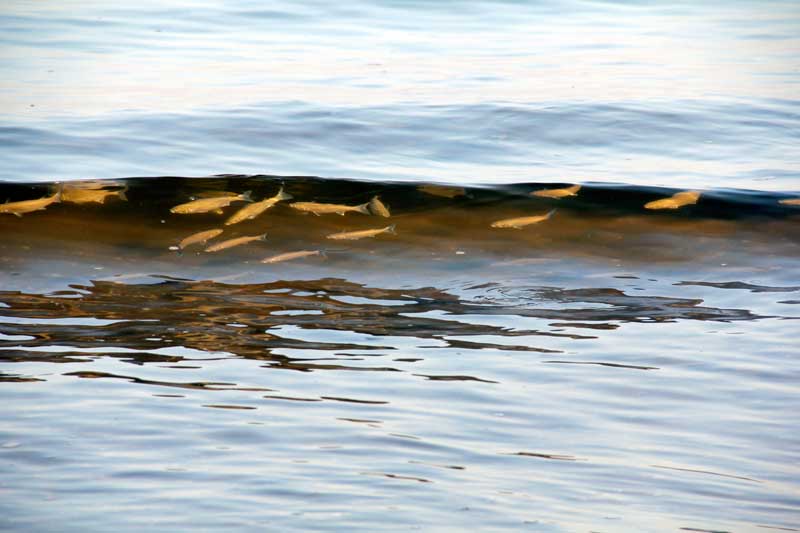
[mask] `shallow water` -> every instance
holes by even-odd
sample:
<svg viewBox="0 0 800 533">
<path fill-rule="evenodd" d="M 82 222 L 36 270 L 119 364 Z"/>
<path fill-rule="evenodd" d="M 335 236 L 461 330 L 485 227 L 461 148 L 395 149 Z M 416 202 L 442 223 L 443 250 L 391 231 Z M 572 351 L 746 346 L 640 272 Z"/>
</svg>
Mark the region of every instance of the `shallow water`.
<svg viewBox="0 0 800 533">
<path fill-rule="evenodd" d="M 99 203 L 59 202 L 20 217 L 4 213 L 0 302 L 0 356 L 6 416 L 0 436 L 4 524 L 11 530 L 150 529 L 398 530 L 461 530 L 479 523 L 486 530 L 577 531 L 762 530 L 797 527 L 798 491 L 796 416 L 799 398 L 796 334 L 800 248 L 798 207 L 780 204 L 781 194 L 703 191 L 696 204 L 658 212 L 643 206 L 676 191 L 591 184 L 562 199 L 535 197 L 530 192 L 569 184 L 538 184 L 458 189 L 419 184 L 337 181 L 314 178 L 224 176 L 206 179 L 160 178 L 81 184 L 92 191 L 124 192 Z M 191 199 L 249 190 L 256 201 L 282 189 L 292 195 L 253 220 L 227 226 L 223 222 L 245 204 L 227 206 L 222 213 L 176 214 L 170 209 Z M 290 207 L 295 200 L 357 205 L 378 195 L 390 210 L 391 218 L 355 213 L 314 216 Z M 185 236 L 213 227 L 224 229 L 212 242 L 266 232 L 268 238 L 218 252 L 204 252 L 205 243 L 174 249 Z M 13 201 L 44 197 L 60 185 L 15 185 L 1 189 Z M 326 235 L 392 224 L 396 232 L 348 242 L 326 239 Z M 520 229 L 491 227 L 493 221 L 552 210 L 550 218 Z M 325 254 L 265 265 L 261 259 L 296 250 L 325 250 Z"/>
<path fill-rule="evenodd" d="M 659 531 L 800 531 L 800 401 L 797 329 L 800 294 L 800 207 L 785 201 L 800 198 L 800 12 L 795 1 L 684 2 L 500 1 L 289 3 L 145 1 L 135 3 L 9 1 L 0 6 L 0 203 L 0 271 L 0 531 L 339 531 L 364 530 L 599 532 Z M 171 209 L 188 202 L 248 192 L 258 202 L 282 189 L 292 195 L 251 220 L 225 225 L 231 215 L 252 204 L 238 199 L 216 213 L 178 214 Z M 378 195 L 392 213 L 302 214 L 292 202 L 362 205 Z M 674 209 L 650 208 L 685 190 L 700 193 Z M 204 250 L 229 238 L 267 236 L 216 252 Z M 534 193 L 574 185 L 582 188 L 559 199 Z M 184 239 L 214 228 L 222 234 L 192 244 Z M 386 229 L 364 238 L 340 233 Z"/>
</svg>

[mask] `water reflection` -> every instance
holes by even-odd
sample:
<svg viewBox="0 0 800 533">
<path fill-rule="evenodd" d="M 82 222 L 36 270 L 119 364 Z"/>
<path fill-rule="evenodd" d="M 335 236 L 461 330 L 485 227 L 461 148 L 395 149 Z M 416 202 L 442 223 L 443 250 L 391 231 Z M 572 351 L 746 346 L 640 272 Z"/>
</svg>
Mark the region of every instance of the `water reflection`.
<svg viewBox="0 0 800 533">
<path fill-rule="evenodd" d="M 570 327 L 612 331 L 624 323 L 655 323 L 688 320 L 729 322 L 762 318 L 748 310 L 718 308 L 701 305 L 702 300 L 659 296 L 630 295 L 616 288 L 569 289 L 513 287 L 513 300 L 508 288 L 490 285 L 477 295 L 473 289 L 468 298 L 435 288 L 389 289 L 371 287 L 341 279 L 324 279 L 236 285 L 207 281 L 167 281 L 142 285 L 95 281 L 89 285 L 71 286 L 80 297 L 67 299 L 46 294 L 28 294 L 17 291 L 0 291 L 0 301 L 7 305 L 0 320 L 0 330 L 15 346 L 3 345 L 0 358 L 5 361 L 85 362 L 96 356 L 118 357 L 132 363 L 177 363 L 235 356 L 263 361 L 267 367 L 301 371 L 340 370 L 395 372 L 400 369 L 370 360 L 417 346 L 429 349 L 494 350 L 540 353 L 561 353 L 532 343 L 537 338 L 555 337 L 578 340 L 596 338 L 564 331 Z M 468 380 L 492 382 L 475 376 L 416 374 L 428 380 Z M 77 373 L 81 377 L 129 377 L 101 374 Z M 614 364 L 602 362 L 550 361 L 577 364 Z"/>
</svg>

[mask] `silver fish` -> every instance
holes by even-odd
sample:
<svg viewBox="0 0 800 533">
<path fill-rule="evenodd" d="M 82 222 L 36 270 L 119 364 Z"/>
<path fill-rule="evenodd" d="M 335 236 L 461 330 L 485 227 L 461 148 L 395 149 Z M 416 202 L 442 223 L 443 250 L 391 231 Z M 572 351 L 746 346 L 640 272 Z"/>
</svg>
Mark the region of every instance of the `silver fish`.
<svg viewBox="0 0 800 533">
<path fill-rule="evenodd" d="M 676 209 L 685 205 L 696 204 L 701 194 L 700 192 L 694 191 L 684 191 L 673 194 L 673 196 L 649 202 L 643 206 L 647 209 Z"/>
<path fill-rule="evenodd" d="M 227 206 L 236 201 L 241 201 L 252 202 L 251 191 L 247 191 L 239 195 L 209 198 L 196 199 L 186 203 L 180 204 L 170 209 L 170 212 L 180 214 L 191 214 L 213 212 L 220 214 L 222 213 L 222 208 Z"/>
<path fill-rule="evenodd" d="M 54 195 L 33 200 L 28 200 L 13 202 L 7 202 L 3 204 L 0 204 L 0 213 L 13 214 L 20 218 L 23 214 L 46 209 L 50 204 L 61 202 L 61 189 L 54 194 Z"/>
<path fill-rule="evenodd" d="M 335 214 L 343 215 L 348 212 L 357 212 L 368 215 L 371 214 L 368 208 L 369 203 L 359 204 L 361 205 L 351 206 L 339 204 L 329 204 L 313 202 L 296 202 L 288 205 L 291 207 L 298 210 L 312 213 L 316 215 L 337 213 Z"/>
<path fill-rule="evenodd" d="M 556 212 L 556 208 L 543 215 L 539 215 L 513 218 L 499 220 L 492 223 L 490 227 L 497 228 L 509 228 L 520 229 L 526 226 L 548 220 Z"/>
<path fill-rule="evenodd" d="M 191 245 L 199 243 L 204 244 L 208 241 L 220 235 L 224 231 L 221 229 L 211 229 L 195 233 L 181 240 L 177 248 L 181 250 Z"/>
<path fill-rule="evenodd" d="M 325 256 L 324 252 L 321 250 L 306 250 L 302 251 L 299 251 L 280 254 L 263 259 L 260 263 L 271 264 L 311 256 Z"/>
<path fill-rule="evenodd" d="M 386 205 L 382 203 L 378 196 L 376 194 L 368 203 L 368 207 L 370 211 L 373 215 L 381 216 L 387 218 L 391 216 L 390 212 Z"/>
<path fill-rule="evenodd" d="M 266 240 L 266 232 L 265 234 L 253 236 L 245 236 L 229 239 L 212 245 L 206 248 L 204 252 L 215 252 L 241 245 L 260 240 Z"/>
<path fill-rule="evenodd" d="M 383 228 L 352 231 L 336 233 L 327 235 L 327 239 L 340 240 L 357 240 L 375 236 L 382 233 L 391 233 L 396 235 L 395 225 L 391 225 Z"/>
<path fill-rule="evenodd" d="M 557 189 L 545 189 L 534 191 L 530 194 L 534 196 L 550 198 L 557 198 L 555 199 L 571 196 L 575 196 L 580 189 L 581 189 L 581 185 L 577 184 L 569 187 Z"/>
<path fill-rule="evenodd" d="M 282 200 L 292 199 L 293 196 L 284 192 L 282 186 L 277 194 L 270 198 L 265 199 L 261 201 L 252 203 L 242 208 L 225 221 L 224 225 L 232 225 L 248 219 L 253 219 Z"/>
</svg>

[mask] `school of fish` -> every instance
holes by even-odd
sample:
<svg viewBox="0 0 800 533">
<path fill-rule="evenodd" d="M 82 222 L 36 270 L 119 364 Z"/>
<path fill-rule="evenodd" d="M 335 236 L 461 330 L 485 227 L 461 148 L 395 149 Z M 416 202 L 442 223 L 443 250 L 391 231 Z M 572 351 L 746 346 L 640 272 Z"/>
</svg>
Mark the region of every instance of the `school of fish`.
<svg viewBox="0 0 800 533">
<path fill-rule="evenodd" d="M 0 205 L 0 214 L 10 214 L 19 217 L 33 212 L 45 210 L 54 204 L 62 203 L 83 204 L 103 204 L 110 199 L 127 202 L 127 185 L 122 182 L 85 181 L 59 184 L 51 195 L 29 200 L 9 201 Z M 224 214 L 223 209 L 236 202 L 246 203 L 223 222 L 226 227 L 259 217 L 280 202 L 295 198 L 281 186 L 275 195 L 254 202 L 251 191 L 240 193 L 228 191 L 205 191 L 187 201 L 171 208 L 170 212 L 176 214 Z M 367 202 L 355 205 L 302 201 L 287 204 L 289 208 L 302 212 L 317 215 L 356 213 L 388 218 L 392 216 L 388 207 L 376 194 Z M 212 228 L 191 234 L 169 248 L 180 252 L 193 245 L 203 245 L 205 253 L 213 253 L 259 241 L 266 241 L 266 233 L 232 237 L 208 244 L 222 235 L 226 230 L 222 228 Z M 671 196 L 650 201 L 642 205 L 647 210 L 676 209 L 697 203 L 701 197 L 700 191 L 679 191 Z M 544 213 L 524 214 L 491 222 L 488 227 L 498 229 L 520 229 L 550 220 L 558 210 L 552 209 Z M 326 235 L 327 240 L 354 241 L 386 234 L 396 234 L 396 224 L 383 227 L 342 231 Z M 530 191 L 531 196 L 556 200 L 577 196 L 583 186 L 576 184 L 565 187 Z M 326 256 L 323 250 L 316 249 L 280 253 L 260 260 L 264 264 L 272 264 L 315 256 Z M 468 195 L 463 188 L 434 185 L 423 185 L 416 188 L 422 193 L 452 199 Z M 791 206 L 800 206 L 800 198 L 786 198 L 777 201 L 781 204 Z"/>
</svg>

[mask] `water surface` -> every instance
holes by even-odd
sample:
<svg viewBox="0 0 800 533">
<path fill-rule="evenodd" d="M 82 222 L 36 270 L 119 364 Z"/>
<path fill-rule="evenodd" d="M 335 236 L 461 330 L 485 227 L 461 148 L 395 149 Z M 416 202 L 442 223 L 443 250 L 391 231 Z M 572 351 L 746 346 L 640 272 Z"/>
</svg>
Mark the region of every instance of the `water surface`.
<svg viewBox="0 0 800 533">
<path fill-rule="evenodd" d="M 704 191 L 696 204 L 661 212 L 643 206 L 676 191 L 587 184 L 574 197 L 542 198 L 529 193 L 569 184 L 524 184 L 486 189 L 264 176 L 223 176 L 206 179 L 160 178 L 84 184 L 120 193 L 101 204 L 60 202 L 21 217 L 4 213 L 0 305 L 0 363 L 6 422 L 0 433 L 4 525 L 11 530 L 68 531 L 106 526 L 127 531 L 200 528 L 247 530 L 459 530 L 479 524 L 487 530 L 576 531 L 757 531 L 798 526 L 797 409 L 796 305 L 800 302 L 798 208 L 779 203 L 783 195 Z M 223 223 L 243 202 L 214 213 L 179 215 L 169 209 L 191 199 L 249 190 L 257 201 L 282 189 L 294 195 L 252 220 L 228 226 Z M 361 214 L 304 215 L 289 205 L 296 200 L 358 205 L 377 195 L 390 208 L 391 218 Z M 224 229 L 214 241 L 266 232 L 268 239 L 214 253 L 197 244 L 174 250 L 181 238 L 211 226 Z M 18 185 L 2 188 L 14 201 L 45 196 L 63 185 Z M 390 225 L 397 231 L 355 241 L 332 241 L 327 234 Z M 521 229 L 491 227 L 496 220 L 551 211 L 551 218 Z M 322 249 L 327 253 L 267 265 L 259 260 L 289 251 Z"/>
</svg>

